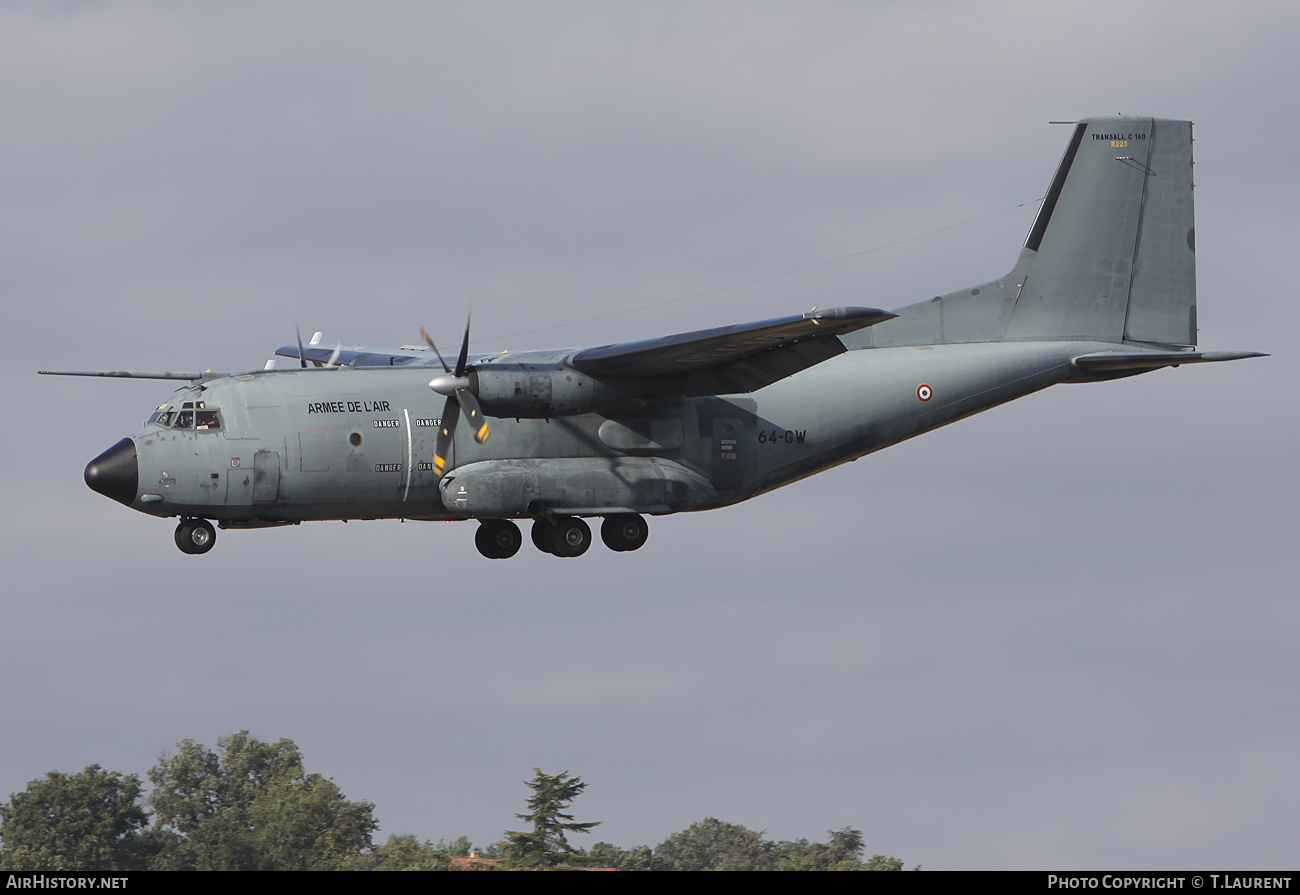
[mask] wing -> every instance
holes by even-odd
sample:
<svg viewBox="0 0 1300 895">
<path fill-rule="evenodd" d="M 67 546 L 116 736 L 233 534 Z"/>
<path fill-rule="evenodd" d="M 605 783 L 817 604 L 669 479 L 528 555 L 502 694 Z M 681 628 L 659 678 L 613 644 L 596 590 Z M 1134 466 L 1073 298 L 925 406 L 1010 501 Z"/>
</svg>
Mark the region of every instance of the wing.
<svg viewBox="0 0 1300 895">
<path fill-rule="evenodd" d="M 686 394 L 714 394 L 752 391 L 821 362 L 847 350 L 837 337 L 896 317 L 882 309 L 847 307 L 812 311 L 800 315 L 709 329 L 646 340 L 591 348 L 580 351 L 568 361 L 575 369 L 596 377 L 675 377 Z"/>
<path fill-rule="evenodd" d="M 342 366 L 365 367 L 402 366 L 429 362 L 435 358 L 424 346 L 405 346 L 395 349 L 358 347 L 330 348 L 306 346 L 302 355 L 309 363 L 319 366 L 331 363 Z M 298 345 L 287 345 L 276 349 L 275 355 L 299 360 Z"/>
</svg>

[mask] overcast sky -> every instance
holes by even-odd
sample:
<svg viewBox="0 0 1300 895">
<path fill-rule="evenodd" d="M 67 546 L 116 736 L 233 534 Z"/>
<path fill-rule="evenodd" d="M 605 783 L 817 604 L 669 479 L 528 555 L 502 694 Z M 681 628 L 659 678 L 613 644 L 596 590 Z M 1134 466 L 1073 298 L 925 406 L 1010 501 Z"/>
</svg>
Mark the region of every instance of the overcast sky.
<svg viewBox="0 0 1300 895">
<path fill-rule="evenodd" d="M 932 868 L 1292 868 L 1300 799 L 1295 331 L 1297 10 L 1290 2 L 991 2 L 659 3 L 0 3 L 0 273 L 6 325 L 0 561 L 7 579 L 0 618 L 0 798 L 53 769 L 72 772 L 92 763 L 143 775 L 166 747 L 246 729 L 266 740 L 288 737 L 351 798 L 373 801 L 384 831 L 488 843 L 516 824 L 533 766 L 581 774 L 590 786 L 573 813 L 604 824 L 583 843 L 652 844 L 708 815 L 792 839 L 857 826 L 868 848 Z M 1010 268 L 1070 132 L 1047 122 L 1118 112 L 1194 120 L 1201 346 L 1272 352 L 1272 358 L 1166 371 L 1106 384 L 1058 387 L 733 508 L 654 520 L 642 551 L 559 560 L 527 548 L 509 563 L 481 559 L 469 524 L 329 523 L 221 535 L 211 555 L 187 558 L 171 542 L 174 523 L 134 513 L 84 487 L 85 462 L 135 429 L 170 391 L 165 383 L 36 378 L 36 369 L 256 369 L 300 327 L 350 344 L 409 344 L 422 324 L 453 346 L 472 301 L 477 350 L 609 343 L 844 304 L 895 307 L 999 276 Z M 741 288 L 712 291 L 881 246 L 852 259 Z"/>
</svg>

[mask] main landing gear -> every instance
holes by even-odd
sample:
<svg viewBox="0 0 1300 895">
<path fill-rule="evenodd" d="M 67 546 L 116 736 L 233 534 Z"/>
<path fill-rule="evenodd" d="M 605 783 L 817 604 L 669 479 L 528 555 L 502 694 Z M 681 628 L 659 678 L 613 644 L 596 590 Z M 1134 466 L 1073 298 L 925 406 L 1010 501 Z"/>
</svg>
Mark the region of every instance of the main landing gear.
<svg viewBox="0 0 1300 895">
<path fill-rule="evenodd" d="M 534 521 L 531 530 L 531 539 L 539 551 L 560 557 L 577 557 L 586 552 L 593 541 L 591 529 L 582 518 L 570 516 L 542 516 Z M 487 558 L 502 559 L 512 557 L 518 552 L 522 539 L 519 527 L 510 520 L 488 519 L 482 521 L 475 537 L 475 544 L 481 554 Z M 644 518 L 636 514 L 620 514 L 604 518 L 601 528 L 601 538 L 610 549 L 621 552 L 637 549 L 645 543 L 649 530 Z"/>
<path fill-rule="evenodd" d="M 582 555 L 591 546 L 592 536 L 589 526 L 580 518 L 567 516 L 541 517 L 535 521 L 532 528 L 532 538 L 535 545 L 544 552 L 560 557 L 576 557 Z"/>
<path fill-rule="evenodd" d="M 488 519 L 482 522 L 475 536 L 475 544 L 480 553 L 487 558 L 504 559 L 514 556 L 518 551 L 522 543 L 522 536 L 519 527 L 509 520 Z"/>
<path fill-rule="evenodd" d="M 201 519 L 183 518 L 175 531 L 175 543 L 182 552 L 193 555 L 203 554 L 211 550 L 215 543 L 216 535 L 214 527 L 208 521 Z"/>
</svg>

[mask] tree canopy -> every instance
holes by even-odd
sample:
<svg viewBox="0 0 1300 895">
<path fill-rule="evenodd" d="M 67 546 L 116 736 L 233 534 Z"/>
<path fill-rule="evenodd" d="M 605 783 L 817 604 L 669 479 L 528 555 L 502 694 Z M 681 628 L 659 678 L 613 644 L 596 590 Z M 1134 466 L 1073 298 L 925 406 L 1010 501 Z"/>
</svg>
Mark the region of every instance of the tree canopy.
<svg viewBox="0 0 1300 895">
<path fill-rule="evenodd" d="M 141 780 L 136 776 L 105 770 L 96 764 L 73 776 L 51 770 L 44 779 L 32 780 L 25 791 L 13 795 L 8 803 L 0 805 L 0 869 L 89 870 L 129 870 L 146 868 L 150 844 L 146 834 L 148 814 L 141 806 Z"/>
<path fill-rule="evenodd" d="M 146 800 L 141 778 L 92 765 L 76 775 L 52 771 L 0 805 L 0 870 L 66 870 L 97 871 L 163 869 L 228 870 L 331 870 L 574 869 L 600 867 L 628 870 L 902 870 L 902 860 L 878 854 L 863 862 L 863 835 L 852 827 L 830 832 L 826 842 L 768 840 L 761 832 L 709 817 L 669 836 L 656 847 L 623 848 L 601 841 L 584 851 L 569 844 L 569 834 L 589 834 L 600 822 L 578 822 L 567 809 L 588 785 L 567 771 L 553 776 L 535 767 L 526 812 L 517 814 L 531 829 L 506 832 L 504 841 L 476 851 L 467 836 L 435 844 L 397 833 L 380 846 L 371 842 L 377 825 L 371 803 L 348 801 L 333 780 L 306 771 L 299 748 L 287 738 L 268 744 L 243 731 L 218 740 L 216 750 L 187 739 L 159 759 L 147 776 L 154 786 Z"/>
<path fill-rule="evenodd" d="M 567 840 L 567 833 L 587 833 L 601 822 L 574 823 L 574 816 L 563 811 L 587 787 L 579 776 L 570 776 L 567 771 L 557 775 L 549 775 L 535 767 L 535 777 L 525 783 L 534 792 L 527 802 L 529 812 L 515 816 L 532 824 L 532 830 L 523 832 L 506 831 L 506 853 L 511 860 L 519 865 L 536 867 L 553 866 L 567 860 L 568 856 L 576 853 Z"/>
<path fill-rule="evenodd" d="M 347 801 L 332 780 L 305 772 L 298 749 L 288 738 L 266 744 L 244 732 L 219 739 L 217 753 L 189 740 L 181 742 L 175 755 L 164 756 L 149 773 L 155 788 L 149 799 L 156 812 L 156 827 L 171 838 L 158 866 L 170 869 L 273 870 L 339 869 L 371 843 L 371 835 L 377 826 L 371 803 Z"/>
</svg>

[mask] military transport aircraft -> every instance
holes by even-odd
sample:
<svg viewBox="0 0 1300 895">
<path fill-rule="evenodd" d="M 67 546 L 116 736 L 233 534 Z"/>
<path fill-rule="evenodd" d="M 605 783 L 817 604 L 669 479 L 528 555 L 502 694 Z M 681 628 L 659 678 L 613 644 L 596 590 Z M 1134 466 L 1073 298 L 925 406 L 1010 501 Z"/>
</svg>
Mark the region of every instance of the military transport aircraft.
<svg viewBox="0 0 1300 895">
<path fill-rule="evenodd" d="M 1054 384 L 1114 379 L 1169 366 L 1262 356 L 1255 352 L 1197 351 L 1191 122 L 1119 115 L 1078 121 L 1014 268 L 1005 277 L 895 310 L 846 307 L 623 344 L 470 356 L 468 323 L 455 365 L 448 365 L 432 342 L 393 350 L 289 345 L 276 352 L 299 361 L 296 367 L 239 373 L 62 372 L 58 374 L 188 381 L 134 433 L 89 462 L 84 477 L 90 488 L 146 514 L 180 518 L 174 541 L 188 555 L 208 552 L 220 528 L 251 528 L 348 519 L 478 520 L 476 548 L 489 559 L 514 556 L 523 540 L 515 520 L 531 520 L 535 547 L 554 556 L 577 557 L 592 543 L 586 518 L 602 517 L 601 537 L 613 551 L 637 550 L 647 539 L 647 517 L 730 505 Z"/>
</svg>

